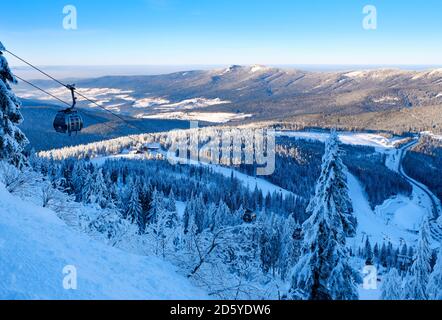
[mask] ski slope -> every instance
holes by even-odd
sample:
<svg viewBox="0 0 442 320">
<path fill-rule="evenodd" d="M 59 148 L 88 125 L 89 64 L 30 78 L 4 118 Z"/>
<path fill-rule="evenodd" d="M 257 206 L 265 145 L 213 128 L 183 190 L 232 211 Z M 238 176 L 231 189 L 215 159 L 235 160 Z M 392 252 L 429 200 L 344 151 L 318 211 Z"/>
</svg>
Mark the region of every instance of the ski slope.
<svg viewBox="0 0 442 320">
<path fill-rule="evenodd" d="M 357 238 L 349 239 L 349 242 L 356 248 L 363 244 L 367 238 L 373 243 L 378 243 L 391 242 L 395 245 L 399 245 L 403 243 L 414 244 L 417 238 L 417 233 L 424 218 L 431 214 L 431 204 L 425 194 L 418 188 L 413 187 L 413 192 L 410 198 L 403 196 L 398 196 L 388 199 L 381 205 L 372 210 L 362 185 L 353 175 L 347 172 L 348 180 L 349 194 L 353 204 L 355 214 L 359 222 Z M 340 140 L 343 144 L 354 145 L 360 145 L 374 147 L 376 151 L 387 155 L 386 162 L 386 166 L 390 169 L 397 172 L 400 172 L 401 149 L 396 149 L 398 143 L 402 143 L 406 140 L 398 137 L 387 138 L 377 134 L 368 133 L 338 132 Z M 277 135 L 291 137 L 296 139 L 300 139 L 325 142 L 329 136 L 327 132 L 288 131 L 286 132 L 278 132 Z"/>
<path fill-rule="evenodd" d="M 388 219 L 387 211 L 381 210 L 377 207 L 374 212 L 370 206 L 362 186 L 355 176 L 347 172 L 348 187 L 349 189 L 349 195 L 352 201 L 354 213 L 358 221 L 357 237 L 348 239 L 348 244 L 356 249 L 363 245 L 368 237 L 372 244 L 377 243 L 381 244 L 390 242 L 396 246 L 406 242 L 407 244 L 414 243 L 417 238 L 416 234 L 407 230 L 407 226 L 416 224 L 422 217 L 419 211 L 413 212 L 412 219 L 408 215 L 408 211 L 398 210 L 405 207 L 401 206 L 397 207 L 391 214 L 393 219 Z M 406 201 L 407 205 L 413 205 L 408 198 L 403 197 L 402 201 Z M 405 225 L 397 222 L 401 219 L 409 219 Z M 389 206 L 397 202 L 393 199 L 388 200 Z"/>
<path fill-rule="evenodd" d="M 367 146 L 384 149 L 393 149 L 399 143 L 405 141 L 405 139 L 398 137 L 391 138 L 387 138 L 379 134 L 367 133 L 343 132 L 338 133 L 340 141 L 344 144 Z M 283 136 L 292 138 L 325 142 L 329 138 L 329 133 L 325 132 L 305 131 L 279 131 L 275 134 L 278 136 Z"/>
<path fill-rule="evenodd" d="M 8 193 L 0 183 L 0 300 L 5 299 L 128 299 L 207 299 L 208 297 L 203 291 L 193 286 L 187 278 L 178 274 L 172 265 L 155 257 L 146 257 L 129 254 L 91 239 L 87 236 L 68 227 L 51 211 L 22 200 Z M 66 290 L 63 286 L 63 268 L 68 265 L 76 266 L 77 274 L 77 290 Z"/>
</svg>

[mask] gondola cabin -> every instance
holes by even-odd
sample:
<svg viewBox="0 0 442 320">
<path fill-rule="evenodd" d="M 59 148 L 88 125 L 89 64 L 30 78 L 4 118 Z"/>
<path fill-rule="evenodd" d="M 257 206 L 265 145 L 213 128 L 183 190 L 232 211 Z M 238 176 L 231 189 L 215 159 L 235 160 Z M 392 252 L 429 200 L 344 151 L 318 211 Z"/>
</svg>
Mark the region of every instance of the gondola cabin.
<svg viewBox="0 0 442 320">
<path fill-rule="evenodd" d="M 54 128 L 56 132 L 65 134 L 68 133 L 70 137 L 72 133 L 78 133 L 83 129 L 84 123 L 82 118 L 78 111 L 75 108 L 77 100 L 75 93 L 75 85 L 67 85 L 66 88 L 70 90 L 72 98 L 72 105 L 70 108 L 57 112 L 56 116 L 53 123 Z"/>
<path fill-rule="evenodd" d="M 53 125 L 56 132 L 66 134 L 67 132 L 70 136 L 73 133 L 78 133 L 83 129 L 84 123 L 82 118 L 78 111 L 74 109 L 68 109 L 57 112 Z"/>
</svg>

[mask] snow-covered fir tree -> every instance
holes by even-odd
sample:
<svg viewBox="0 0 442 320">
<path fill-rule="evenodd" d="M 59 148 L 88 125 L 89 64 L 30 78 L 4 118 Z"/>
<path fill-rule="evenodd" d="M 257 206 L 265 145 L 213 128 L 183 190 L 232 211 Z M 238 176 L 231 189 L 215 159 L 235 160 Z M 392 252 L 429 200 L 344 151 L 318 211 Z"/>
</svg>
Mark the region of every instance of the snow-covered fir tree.
<svg viewBox="0 0 442 320">
<path fill-rule="evenodd" d="M 14 165 L 21 168 L 27 164 L 27 160 L 23 153 L 24 149 L 28 143 L 26 136 L 23 133 L 18 127 L 22 122 L 23 118 L 20 112 L 21 103 L 17 97 L 12 91 L 10 84 L 16 84 L 17 81 L 10 69 L 7 61 L 3 54 L 5 48 L 0 41 L 0 160 L 5 160 Z"/>
<path fill-rule="evenodd" d="M 111 207 L 113 206 L 104 178 L 103 173 L 101 168 L 96 171 L 92 173 L 87 172 L 85 180 L 82 184 L 81 195 L 81 200 L 88 204 L 97 204 L 102 208 Z M 77 187 L 81 183 L 77 181 L 76 183 Z"/>
<path fill-rule="evenodd" d="M 154 249 L 153 251 L 157 255 L 161 255 L 164 259 L 169 251 L 173 251 L 178 244 L 179 220 L 178 214 L 177 213 L 175 201 L 173 193 L 171 193 L 171 198 L 158 199 L 162 202 L 156 205 L 156 210 L 155 217 L 146 227 L 145 233 Z"/>
<path fill-rule="evenodd" d="M 145 183 L 141 183 L 141 184 L 139 188 L 139 198 L 141 206 L 141 213 L 138 218 L 137 221 L 140 232 L 141 230 L 143 233 L 149 221 L 149 211 L 150 213 L 152 198 L 151 200 L 152 193 L 151 189 L 149 185 Z"/>
<path fill-rule="evenodd" d="M 275 275 L 278 260 L 280 253 L 281 246 L 280 245 L 280 236 L 274 224 L 274 219 L 271 219 L 269 224 L 263 231 L 261 235 L 260 241 L 261 251 L 261 262 L 264 273 L 272 272 L 273 275 Z"/>
<path fill-rule="evenodd" d="M 341 218 L 344 232 L 347 237 L 352 237 L 356 235 L 357 220 L 353 213 L 353 206 L 348 191 L 347 179 L 346 175 L 347 169 L 342 160 L 342 151 L 338 135 L 336 130 L 332 130 L 330 136 L 325 145 L 325 154 L 322 165 L 322 172 L 327 171 L 333 171 L 333 176 L 328 178 L 331 179 L 328 191 L 331 195 L 335 204 L 337 211 Z M 318 184 L 324 183 L 327 177 L 321 174 Z M 313 202 L 309 205 L 315 205 Z M 314 197 L 312 201 L 316 200 Z"/>
<path fill-rule="evenodd" d="M 432 254 L 430 244 L 430 235 L 428 219 L 425 219 L 421 227 L 419 240 L 417 249 L 412 266 L 411 266 L 409 278 L 406 287 L 405 299 L 412 300 L 424 300 L 428 299 L 427 291 L 427 287 L 431 271 L 431 262 Z"/>
<path fill-rule="evenodd" d="M 102 169 L 98 169 L 94 175 L 94 182 L 93 186 L 94 192 L 94 196 L 93 203 L 97 203 L 101 208 L 112 207 L 113 205 L 111 201 L 110 196 L 108 190 L 107 184 L 106 184 Z"/>
<path fill-rule="evenodd" d="M 374 261 L 374 255 L 371 244 L 368 238 L 367 239 L 365 243 L 365 255 L 366 265 L 373 265 Z"/>
<path fill-rule="evenodd" d="M 231 215 L 230 210 L 224 201 L 220 200 L 216 209 L 213 213 L 213 220 L 212 218 L 213 224 L 213 229 L 216 230 L 223 226 L 229 219 L 230 215 Z"/>
<path fill-rule="evenodd" d="M 379 263 L 380 255 L 380 251 L 378 243 L 376 243 L 373 249 L 373 257 L 374 259 L 373 264 L 375 261 L 378 265 Z"/>
<path fill-rule="evenodd" d="M 94 196 L 94 191 L 93 186 L 94 182 L 91 174 L 90 173 L 87 175 L 81 190 L 81 201 L 85 203 L 91 203 L 92 200 Z"/>
<path fill-rule="evenodd" d="M 88 173 L 84 165 L 83 161 L 77 161 L 74 165 L 72 175 L 73 179 L 72 184 L 73 182 L 73 190 L 75 194 L 77 202 L 82 200 L 82 192 L 85 182 Z"/>
<path fill-rule="evenodd" d="M 175 196 L 172 189 L 167 199 L 165 200 L 166 202 L 165 208 L 168 215 L 166 222 L 166 227 L 170 229 L 173 229 L 177 227 L 179 223 L 179 219 L 175 198 Z"/>
<path fill-rule="evenodd" d="M 439 249 L 439 252 L 437 257 L 437 261 L 434 267 L 434 269 L 429 279 L 428 285 L 427 288 L 427 295 L 429 300 L 442 300 L 442 245 Z"/>
<path fill-rule="evenodd" d="M 280 268 L 280 272 L 282 279 L 286 279 L 292 266 L 296 263 L 299 258 L 302 241 L 301 234 L 301 226 L 295 220 L 291 215 L 286 221 L 283 226 L 281 241 L 282 241 L 281 251 Z"/>
<path fill-rule="evenodd" d="M 304 235 L 302 255 L 293 270 L 291 289 L 289 293 L 290 298 L 295 299 L 322 300 L 353 300 L 358 299 L 357 284 L 360 280 L 358 273 L 353 269 L 349 262 L 349 256 L 346 246 L 346 236 L 355 233 L 355 219 L 351 217 L 351 204 L 347 203 L 348 198 L 345 180 L 344 166 L 341 164 L 338 139 L 334 131 L 326 144 L 326 149 L 321 170 L 321 175 L 317 184 L 314 198 L 310 202 L 306 212 L 311 216 L 303 225 Z"/>
<path fill-rule="evenodd" d="M 381 299 L 384 300 L 399 300 L 402 298 L 403 294 L 402 280 L 396 268 L 392 268 L 385 276 L 383 281 Z"/>
<path fill-rule="evenodd" d="M 157 189 L 154 189 L 153 194 L 152 192 L 151 199 L 150 208 L 147 217 L 147 224 L 149 224 L 155 222 L 159 212 L 163 210 L 164 203 L 163 202 L 164 195 L 160 192 L 157 191 Z"/>
</svg>

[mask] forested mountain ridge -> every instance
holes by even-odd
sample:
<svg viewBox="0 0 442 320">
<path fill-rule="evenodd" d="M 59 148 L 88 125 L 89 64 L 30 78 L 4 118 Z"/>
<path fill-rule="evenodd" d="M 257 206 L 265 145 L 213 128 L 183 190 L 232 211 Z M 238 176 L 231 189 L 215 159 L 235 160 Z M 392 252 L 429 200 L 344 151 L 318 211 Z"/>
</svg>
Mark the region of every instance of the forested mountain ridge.
<svg viewBox="0 0 442 320">
<path fill-rule="evenodd" d="M 438 69 L 423 71 L 411 71 L 396 69 L 382 69 L 333 72 L 310 72 L 291 69 L 260 66 L 231 66 L 225 69 L 180 72 L 171 74 L 146 76 L 109 76 L 78 81 L 79 90 L 100 102 L 105 107 L 115 112 L 138 118 L 183 119 L 197 119 L 215 122 L 230 122 L 283 121 L 290 119 L 289 123 L 297 123 L 304 126 L 337 126 L 348 129 L 353 128 L 383 130 L 432 130 L 437 132 L 441 131 L 441 120 L 438 111 L 442 103 L 442 71 Z M 17 90 L 24 97 L 38 99 L 43 97 L 26 86 Z M 39 84 L 57 94 L 65 94 L 48 82 L 40 80 Z M 80 102 L 80 106 L 91 107 L 87 104 Z M 420 122 L 416 124 L 416 118 L 421 118 Z"/>
</svg>

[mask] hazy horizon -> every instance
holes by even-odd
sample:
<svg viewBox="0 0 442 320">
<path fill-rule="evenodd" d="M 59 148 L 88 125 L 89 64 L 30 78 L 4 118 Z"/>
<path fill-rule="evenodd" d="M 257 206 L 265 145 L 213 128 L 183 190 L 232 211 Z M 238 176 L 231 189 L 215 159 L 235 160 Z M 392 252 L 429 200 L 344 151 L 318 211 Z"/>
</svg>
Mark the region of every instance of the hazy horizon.
<svg viewBox="0 0 442 320">
<path fill-rule="evenodd" d="M 199 70 L 210 70 L 226 68 L 231 65 L 218 64 L 220 65 L 77 65 L 43 66 L 37 66 L 50 73 L 54 76 L 65 79 L 72 78 L 87 78 L 107 76 L 131 76 L 156 75 Z M 434 69 L 442 67 L 442 65 L 350 65 L 352 64 L 344 65 L 312 64 L 293 64 L 291 65 L 266 65 L 266 66 L 284 69 L 300 70 L 310 72 L 334 72 L 360 70 L 393 69 L 398 69 L 410 71 L 422 71 Z M 16 66 L 12 65 L 11 68 L 21 76 L 34 80 L 47 79 L 45 76 L 27 66 Z M 254 64 L 244 64 L 241 66 L 250 66 Z"/>
</svg>

